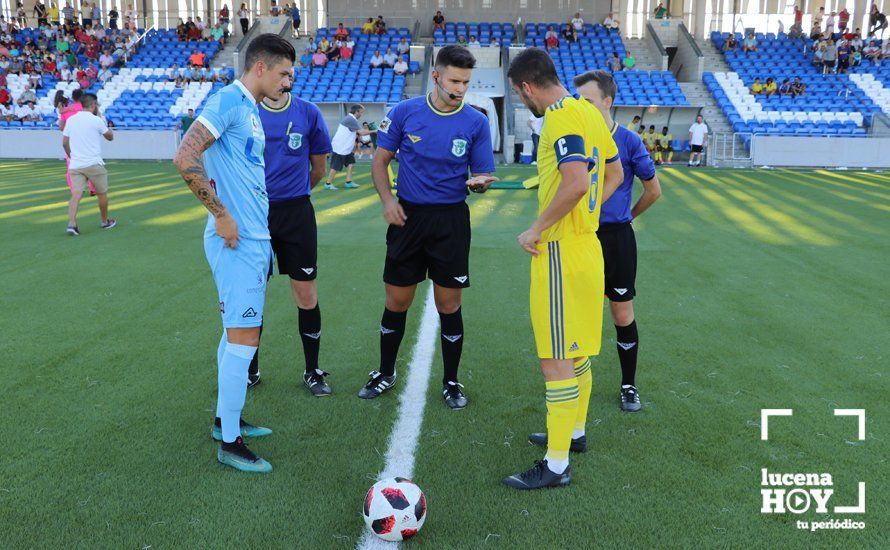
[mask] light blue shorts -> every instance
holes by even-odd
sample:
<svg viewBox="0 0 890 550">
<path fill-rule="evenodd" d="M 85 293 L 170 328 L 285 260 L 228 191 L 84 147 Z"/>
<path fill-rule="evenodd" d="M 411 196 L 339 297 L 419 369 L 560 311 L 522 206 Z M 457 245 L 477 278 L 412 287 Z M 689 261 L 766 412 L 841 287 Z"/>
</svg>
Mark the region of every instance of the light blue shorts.
<svg viewBox="0 0 890 550">
<path fill-rule="evenodd" d="M 224 246 L 224 239 L 218 236 L 205 238 L 204 244 L 206 256 L 218 290 L 220 310 L 224 328 L 244 328 L 257 327 L 262 324 L 266 289 L 271 267 L 271 244 L 269 240 L 260 240 L 240 239 L 235 250 Z"/>
</svg>

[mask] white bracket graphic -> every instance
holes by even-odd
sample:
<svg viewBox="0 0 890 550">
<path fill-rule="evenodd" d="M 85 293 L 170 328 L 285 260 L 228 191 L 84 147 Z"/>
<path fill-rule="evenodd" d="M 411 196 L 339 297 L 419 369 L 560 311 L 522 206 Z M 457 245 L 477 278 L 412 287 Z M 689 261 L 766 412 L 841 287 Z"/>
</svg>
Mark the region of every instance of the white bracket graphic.
<svg viewBox="0 0 890 550">
<path fill-rule="evenodd" d="M 858 440 L 865 440 L 865 409 L 834 409 L 834 416 L 854 416 L 858 417 Z"/>
<path fill-rule="evenodd" d="M 761 409 L 761 440 L 765 441 L 769 440 L 769 432 L 768 427 L 769 417 L 774 416 L 793 416 L 793 409 Z"/>
<path fill-rule="evenodd" d="M 858 504 L 855 506 L 835 506 L 834 511 L 837 514 L 842 514 L 853 513 L 860 514 L 865 513 L 865 482 L 858 482 Z"/>
</svg>

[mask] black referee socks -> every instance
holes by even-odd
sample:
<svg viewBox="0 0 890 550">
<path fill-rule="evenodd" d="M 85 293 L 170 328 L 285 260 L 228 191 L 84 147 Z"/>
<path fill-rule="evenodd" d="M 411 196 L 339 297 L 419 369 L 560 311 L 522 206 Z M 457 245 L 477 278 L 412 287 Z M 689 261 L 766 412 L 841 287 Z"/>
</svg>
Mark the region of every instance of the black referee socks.
<svg viewBox="0 0 890 550">
<path fill-rule="evenodd" d="M 459 308 L 453 313 L 449 314 L 439 313 L 441 328 L 441 343 L 444 369 L 443 386 L 449 382 L 458 382 L 457 375 L 462 352 L 463 342 L 463 321 L 461 308 Z"/>
<path fill-rule="evenodd" d="M 385 308 L 381 321 L 380 330 L 380 363 L 379 372 L 386 376 L 392 376 L 395 371 L 395 364 L 399 349 L 405 330 L 407 316 L 407 312 L 394 312 Z"/>
<path fill-rule="evenodd" d="M 617 335 L 616 342 L 618 354 L 622 372 L 622 386 L 627 385 L 635 385 L 635 375 L 636 371 L 639 340 L 635 319 L 630 325 L 623 327 L 615 326 Z"/>
<path fill-rule="evenodd" d="M 303 347 L 305 362 L 305 372 L 312 372 L 318 369 L 318 365 L 321 330 L 321 323 L 320 310 L 318 304 L 312 309 L 306 309 L 298 308 L 298 325 Z"/>
</svg>

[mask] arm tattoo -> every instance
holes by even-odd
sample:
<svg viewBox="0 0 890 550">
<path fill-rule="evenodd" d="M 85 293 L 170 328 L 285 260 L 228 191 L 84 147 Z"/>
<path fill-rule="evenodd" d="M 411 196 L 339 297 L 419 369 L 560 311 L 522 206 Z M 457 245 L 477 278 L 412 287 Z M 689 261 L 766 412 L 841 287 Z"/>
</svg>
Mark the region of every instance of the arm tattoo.
<svg viewBox="0 0 890 550">
<path fill-rule="evenodd" d="M 202 154 L 213 144 L 215 138 L 204 125 L 197 121 L 192 124 L 181 143 L 174 159 L 174 163 L 188 186 L 195 195 L 214 216 L 219 216 L 226 213 L 226 208 L 220 200 L 209 180 L 204 167 Z"/>
</svg>

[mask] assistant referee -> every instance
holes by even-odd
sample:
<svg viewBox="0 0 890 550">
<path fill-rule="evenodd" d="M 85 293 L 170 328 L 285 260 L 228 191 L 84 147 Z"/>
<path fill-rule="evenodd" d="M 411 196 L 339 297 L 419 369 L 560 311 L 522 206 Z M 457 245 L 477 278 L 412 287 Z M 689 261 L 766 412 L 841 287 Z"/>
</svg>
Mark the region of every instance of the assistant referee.
<svg viewBox="0 0 890 550">
<path fill-rule="evenodd" d="M 371 371 L 369 380 L 359 393 L 360 398 L 373 399 L 392 387 L 396 381 L 395 362 L 404 333 L 408 310 L 414 298 L 417 284 L 429 277 L 433 281 L 435 301 L 441 323 L 441 342 L 444 367 L 443 398 L 451 409 L 465 409 L 467 399 L 458 380 L 458 370 L 464 338 L 461 305 L 461 290 L 470 286 L 469 255 L 471 234 L 469 208 L 465 201 L 468 191 L 483 192 L 498 178 L 491 175 L 495 168 L 488 120 L 484 114 L 464 104 L 464 96 L 468 90 L 475 59 L 467 48 L 451 45 L 442 48 L 436 58 L 432 76 L 435 87 L 429 95 L 402 101 L 391 110 L 378 127 L 378 147 L 373 161 L 372 176 L 383 205 L 384 217 L 389 224 L 384 275 L 386 302 L 380 326 L 381 353 L 379 370 Z M 399 155 L 398 200 L 392 194 L 388 168 L 397 151 Z"/>
</svg>

